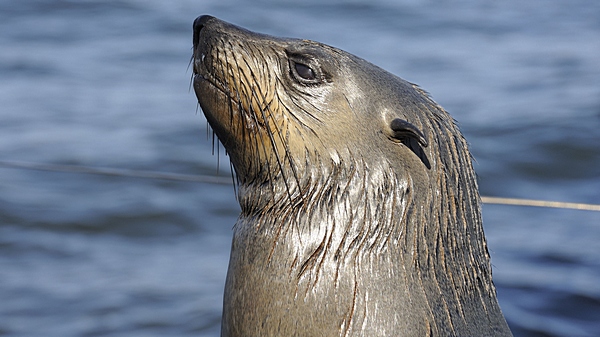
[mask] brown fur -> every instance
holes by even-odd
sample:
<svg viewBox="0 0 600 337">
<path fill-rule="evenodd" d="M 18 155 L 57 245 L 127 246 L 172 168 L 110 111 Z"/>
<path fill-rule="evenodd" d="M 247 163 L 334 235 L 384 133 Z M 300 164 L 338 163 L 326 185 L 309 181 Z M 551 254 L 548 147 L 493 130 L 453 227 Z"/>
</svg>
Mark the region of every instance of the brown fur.
<svg viewBox="0 0 600 337">
<path fill-rule="evenodd" d="M 511 336 L 497 302 L 483 229 L 476 181 L 467 144 L 451 117 L 418 87 L 344 51 L 312 41 L 276 38 L 253 33 L 208 16 L 195 21 L 194 42 L 194 88 L 208 121 L 229 154 L 239 182 L 239 200 L 242 212 L 235 228 L 224 302 L 222 336 Z M 315 78 L 299 76 L 303 66 L 310 68 Z"/>
</svg>

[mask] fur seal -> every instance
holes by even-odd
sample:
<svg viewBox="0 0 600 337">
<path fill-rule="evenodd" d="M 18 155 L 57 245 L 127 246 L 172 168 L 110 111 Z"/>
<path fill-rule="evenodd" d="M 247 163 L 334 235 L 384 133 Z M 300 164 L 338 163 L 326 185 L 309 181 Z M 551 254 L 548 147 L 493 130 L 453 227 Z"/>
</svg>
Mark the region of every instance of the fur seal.
<svg viewBox="0 0 600 337">
<path fill-rule="evenodd" d="M 497 301 L 483 228 L 477 184 L 467 144 L 450 115 L 420 88 L 342 50 L 309 40 L 277 38 L 248 31 L 210 16 L 201 16 L 194 21 L 193 50 L 193 87 L 208 122 L 229 155 L 236 174 L 241 215 L 235 225 L 224 299 L 221 336 L 512 336 Z"/>
</svg>

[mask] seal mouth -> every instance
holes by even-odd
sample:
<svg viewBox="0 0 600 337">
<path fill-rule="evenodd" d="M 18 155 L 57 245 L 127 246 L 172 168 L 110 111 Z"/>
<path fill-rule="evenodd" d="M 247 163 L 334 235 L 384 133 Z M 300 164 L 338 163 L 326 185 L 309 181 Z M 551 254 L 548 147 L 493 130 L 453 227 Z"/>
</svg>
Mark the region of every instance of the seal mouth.
<svg viewBox="0 0 600 337">
<path fill-rule="evenodd" d="M 205 62 L 206 54 L 201 54 L 199 58 L 195 56 L 193 57 L 194 67 L 193 80 L 195 88 L 202 83 L 206 83 L 225 94 L 229 98 L 235 102 L 235 96 L 233 96 L 225 83 L 215 76 L 209 71 Z"/>
<path fill-rule="evenodd" d="M 193 82 L 195 89 L 202 83 L 206 83 L 225 94 L 232 99 L 234 98 L 225 82 L 221 80 L 216 76 L 214 74 L 214 69 L 211 68 L 212 63 L 207 56 L 207 51 L 199 47 L 203 45 L 194 46 L 194 53 L 192 57 L 193 69 Z"/>
</svg>

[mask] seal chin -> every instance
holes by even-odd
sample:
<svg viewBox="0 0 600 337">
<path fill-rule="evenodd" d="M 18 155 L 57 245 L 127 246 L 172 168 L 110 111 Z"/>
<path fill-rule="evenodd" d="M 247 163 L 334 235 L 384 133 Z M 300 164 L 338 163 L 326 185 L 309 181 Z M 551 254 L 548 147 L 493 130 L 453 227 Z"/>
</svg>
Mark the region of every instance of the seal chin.
<svg viewBox="0 0 600 337">
<path fill-rule="evenodd" d="M 212 99 L 214 95 L 219 94 L 219 93 L 226 96 L 227 99 L 231 95 L 227 95 L 227 92 L 212 79 L 209 75 L 203 74 L 194 74 L 193 81 L 194 90 L 198 98 L 199 103 L 202 105 L 203 102 L 207 101 Z"/>
<path fill-rule="evenodd" d="M 228 98 L 224 91 L 219 88 L 211 81 L 203 75 L 197 74 L 194 77 L 193 82 L 194 90 L 198 98 L 198 101 L 202 109 L 207 116 L 215 116 L 215 108 L 218 102 L 222 102 Z"/>
<path fill-rule="evenodd" d="M 219 138 L 222 143 L 227 143 L 227 139 L 226 135 L 231 135 L 231 125 L 227 125 L 223 122 L 225 114 L 224 110 L 229 109 L 230 104 L 223 104 L 223 102 L 230 102 L 230 96 L 212 80 L 201 74 L 195 74 L 193 80 L 193 85 L 195 93 L 198 98 L 198 102 L 207 120 Z"/>
</svg>

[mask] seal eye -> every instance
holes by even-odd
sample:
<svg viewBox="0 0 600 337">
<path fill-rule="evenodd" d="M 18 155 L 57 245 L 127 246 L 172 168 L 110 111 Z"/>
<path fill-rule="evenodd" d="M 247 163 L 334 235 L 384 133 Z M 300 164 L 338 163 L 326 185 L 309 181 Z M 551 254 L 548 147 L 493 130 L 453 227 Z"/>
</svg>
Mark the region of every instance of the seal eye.
<svg viewBox="0 0 600 337">
<path fill-rule="evenodd" d="M 296 71 L 296 72 L 302 79 L 310 81 L 314 81 L 316 78 L 315 72 L 308 66 L 304 64 L 300 63 L 294 62 L 294 67 Z"/>
</svg>

